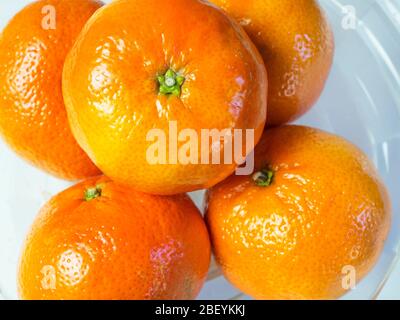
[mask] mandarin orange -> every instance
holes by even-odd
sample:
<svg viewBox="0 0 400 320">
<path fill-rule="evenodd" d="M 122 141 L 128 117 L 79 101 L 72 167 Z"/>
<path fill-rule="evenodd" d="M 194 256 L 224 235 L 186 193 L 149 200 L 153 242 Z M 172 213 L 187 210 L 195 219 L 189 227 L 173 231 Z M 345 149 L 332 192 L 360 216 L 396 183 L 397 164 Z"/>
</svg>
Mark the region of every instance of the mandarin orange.
<svg viewBox="0 0 400 320">
<path fill-rule="evenodd" d="M 316 129 L 298 126 L 286 126 L 266 131 L 255 151 L 256 166 L 254 176 L 232 176 L 211 189 L 208 194 L 206 220 L 208 224 L 216 257 L 226 277 L 240 289 L 256 298 L 269 299 L 332 299 L 340 297 L 354 284 L 362 279 L 375 264 L 381 252 L 390 227 L 391 207 L 387 191 L 373 166 L 364 153 L 350 143 L 339 137 Z"/>
<path fill-rule="evenodd" d="M 237 131 L 253 130 L 255 144 L 260 139 L 266 120 L 266 105 L 267 75 L 261 56 L 241 27 L 220 10 L 202 0 L 171 0 L 167 1 L 149 0 L 117 0 L 99 10 L 93 17 L 79 37 L 65 64 L 63 78 L 63 91 L 72 130 L 78 142 L 94 162 L 107 176 L 145 192 L 159 194 L 174 194 L 210 187 L 228 176 L 235 170 L 238 162 L 211 160 L 211 153 L 225 154 L 227 149 L 225 142 L 220 137 L 215 141 L 199 142 L 202 129 Z M 251 149 L 243 138 L 242 153 L 248 153 Z M 148 151 L 158 142 L 161 148 L 153 153 Z M 155 131 L 163 133 L 165 139 L 161 136 L 152 136 Z"/>
<path fill-rule="evenodd" d="M 102 5 L 100 1 L 90 0 L 41 0 L 30 4 L 18 13 L 9 23 L 0 36 L 0 134 L 14 151 L 32 164 L 58 177 L 73 180 L 101 174 L 76 142 L 70 130 L 63 100 L 61 85 L 62 71 L 65 58 L 82 28 L 91 15 Z"/>
<path fill-rule="evenodd" d="M 34 223 L 24 246 L 20 262 L 19 277 L 19 292 L 22 299 L 190 299 L 196 298 L 204 282 L 208 269 L 210 257 L 210 245 L 207 230 L 200 213 L 188 196 L 182 195 L 165 197 L 143 194 L 116 183 L 105 177 L 96 177 L 83 182 L 53 197 L 42 209 Z"/>
<path fill-rule="evenodd" d="M 259 49 L 263 57 L 268 70 L 269 89 L 268 100 L 268 126 L 275 126 L 295 120 L 311 108 L 320 96 L 326 81 L 332 64 L 334 49 L 334 41 L 331 29 L 321 8 L 316 0 L 210 0 L 220 6 L 239 21 Z"/>
</svg>

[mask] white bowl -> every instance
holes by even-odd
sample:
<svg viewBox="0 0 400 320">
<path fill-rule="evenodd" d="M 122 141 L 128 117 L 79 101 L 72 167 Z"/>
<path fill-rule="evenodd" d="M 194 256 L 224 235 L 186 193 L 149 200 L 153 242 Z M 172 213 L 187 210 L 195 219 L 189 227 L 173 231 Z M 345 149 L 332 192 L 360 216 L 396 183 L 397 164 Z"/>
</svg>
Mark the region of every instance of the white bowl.
<svg viewBox="0 0 400 320">
<path fill-rule="evenodd" d="M 393 204 L 393 220 L 391 233 L 378 263 L 369 275 L 359 283 L 355 289 L 346 295 L 344 299 L 372 299 L 377 296 L 388 278 L 398 255 L 397 251 L 400 241 L 400 195 L 400 24 L 400 2 L 396 0 L 321 0 L 334 29 L 336 42 L 336 54 L 333 68 L 324 92 L 314 109 L 301 119 L 298 123 L 309 125 L 342 135 L 357 145 L 367 153 L 374 162 L 390 191 Z M 21 246 L 26 233 L 40 207 L 53 195 L 67 187 L 69 183 L 54 178 L 30 166 L 12 153 L 4 143 L 0 142 L 0 297 L 17 298 L 16 285 L 17 263 Z M 199 299 L 232 299 L 247 298 L 225 280 L 220 274 L 214 264 L 210 271 L 209 279 L 200 295 Z M 15 13 L 31 0 L 15 0 L 11 2 L 0 1 L 0 27 L 2 28 Z M 193 193 L 194 200 L 201 206 L 203 192 Z M 356 15 L 355 25 L 351 25 L 351 15 L 354 8 Z"/>
</svg>

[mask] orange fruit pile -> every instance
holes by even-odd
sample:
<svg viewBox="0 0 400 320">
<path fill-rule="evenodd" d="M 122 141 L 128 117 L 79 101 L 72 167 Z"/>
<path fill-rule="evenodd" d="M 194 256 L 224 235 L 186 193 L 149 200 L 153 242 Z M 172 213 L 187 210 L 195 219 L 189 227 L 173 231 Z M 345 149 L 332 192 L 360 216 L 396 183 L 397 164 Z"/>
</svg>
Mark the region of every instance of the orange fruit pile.
<svg viewBox="0 0 400 320">
<path fill-rule="evenodd" d="M 214 4 L 201 0 L 116 0 L 106 5 L 94 0 L 39 0 L 26 7 L 13 18 L 0 37 L 0 134 L 16 152 L 31 163 L 63 179 L 87 179 L 55 196 L 43 207 L 33 224 L 22 250 L 18 276 L 19 293 L 22 299 L 195 299 L 204 284 L 212 249 L 225 277 L 245 293 L 260 299 L 335 299 L 350 290 L 343 284 L 343 270 L 353 271 L 356 284 L 375 266 L 389 232 L 391 208 L 387 190 L 365 154 L 343 138 L 312 128 L 289 125 L 265 130 L 295 120 L 312 107 L 322 92 L 332 64 L 334 51 L 333 33 L 322 10 L 315 0 L 213 0 Z M 186 192 L 208 188 L 205 210 L 206 224 Z M 236 174 L 246 156 L 255 155 L 255 168 L 246 175 Z M 214 138 L 204 143 L 204 130 Z"/>
</svg>

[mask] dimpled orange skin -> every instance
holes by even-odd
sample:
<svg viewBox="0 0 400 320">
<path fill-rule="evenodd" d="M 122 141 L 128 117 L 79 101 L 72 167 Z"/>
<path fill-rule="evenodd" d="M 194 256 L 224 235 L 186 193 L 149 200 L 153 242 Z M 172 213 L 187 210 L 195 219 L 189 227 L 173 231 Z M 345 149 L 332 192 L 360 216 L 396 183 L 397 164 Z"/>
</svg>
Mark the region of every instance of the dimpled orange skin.
<svg viewBox="0 0 400 320">
<path fill-rule="evenodd" d="M 25 244 L 20 261 L 19 276 L 19 294 L 24 299 L 194 299 L 202 287 L 208 270 L 210 257 L 210 245 L 207 230 L 199 211 L 187 195 L 181 195 L 165 197 L 143 194 L 116 183 L 104 177 L 90 179 L 70 188 L 51 199 L 42 209 L 33 225 Z M 83 200 L 86 189 L 97 186 L 101 188 L 101 196 L 88 201 Z"/>
<path fill-rule="evenodd" d="M 267 130 L 255 152 L 256 171 L 268 167 L 276 172 L 271 185 L 265 187 L 257 186 L 250 176 L 232 176 L 210 190 L 208 196 L 208 210 L 206 216 L 216 257 L 228 279 L 247 294 L 260 299 L 334 299 L 346 293 L 341 283 L 349 284 L 354 270 L 357 282 L 364 277 L 375 264 L 381 252 L 390 227 L 391 207 L 387 192 L 372 164 L 360 150 L 348 142 L 334 135 L 315 129 L 297 126 L 285 126 L 277 129 Z"/>
<path fill-rule="evenodd" d="M 69 127 L 62 95 L 61 83 L 62 71 L 65 57 L 83 26 L 91 15 L 101 6 L 101 2 L 90 0 L 48 0 L 34 2 L 26 7 L 13 18 L 4 30 L 0 37 L 0 134 L 16 153 L 32 164 L 58 177 L 70 180 L 79 179 L 100 174 L 99 171 L 75 141 Z M 55 11 L 55 29 L 49 29 L 53 12 L 53 7 Z"/>
<path fill-rule="evenodd" d="M 256 45 L 263 57 L 268 70 L 269 89 L 268 98 L 269 99 L 267 126 L 277 126 L 297 119 L 312 107 L 319 97 L 323 89 L 331 67 L 334 53 L 334 40 L 332 32 L 324 14 L 316 1 L 312 0 L 210 0 L 220 6 L 239 21 Z"/>
<path fill-rule="evenodd" d="M 158 194 L 175 194 L 210 187 L 230 175 L 237 167 L 233 164 L 206 164 L 200 159 L 201 150 L 189 165 L 169 156 L 176 155 L 189 140 L 183 135 L 176 148 L 169 152 L 169 138 L 176 139 L 169 131 L 170 121 L 176 121 L 178 133 L 186 129 L 194 129 L 200 140 L 201 129 L 254 129 L 255 143 L 260 139 L 266 120 L 266 99 L 267 75 L 262 59 L 250 40 L 240 26 L 215 7 L 199 0 L 171 0 L 167 1 L 149 0 L 125 1 L 115 1 L 99 10 L 89 22 L 68 57 L 64 69 L 63 91 L 72 130 L 78 142 L 100 169 L 113 179 L 130 185 L 141 191 Z M 160 94 L 157 76 L 163 75 L 169 68 L 185 77 L 180 96 Z M 153 152 L 147 157 L 149 148 L 159 141 L 166 147 L 166 164 L 153 164 Z M 152 129 L 158 129 L 167 136 L 165 141 L 146 139 Z M 211 154 L 211 144 L 205 148 L 205 155 Z"/>
</svg>

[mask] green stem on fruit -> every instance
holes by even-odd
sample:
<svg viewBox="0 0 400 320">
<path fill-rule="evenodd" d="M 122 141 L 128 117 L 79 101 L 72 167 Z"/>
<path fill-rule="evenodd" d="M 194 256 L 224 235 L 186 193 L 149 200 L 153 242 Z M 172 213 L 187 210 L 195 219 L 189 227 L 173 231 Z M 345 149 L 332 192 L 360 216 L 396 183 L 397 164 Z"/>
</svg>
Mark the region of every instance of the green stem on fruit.
<svg viewBox="0 0 400 320">
<path fill-rule="evenodd" d="M 253 174 L 252 178 L 254 182 L 257 186 L 263 187 L 267 187 L 271 185 L 273 181 L 274 175 L 274 171 L 270 169 L 262 169 L 262 170 L 257 172 Z"/>
<path fill-rule="evenodd" d="M 85 190 L 84 196 L 84 200 L 86 201 L 90 201 L 101 196 L 102 192 L 102 190 L 101 186 L 97 185 L 99 186 L 89 188 Z"/>
<path fill-rule="evenodd" d="M 159 92 L 160 94 L 169 95 L 174 95 L 178 97 L 180 96 L 181 92 L 181 88 L 185 80 L 185 78 L 184 77 L 179 75 L 171 69 L 167 69 L 169 70 L 163 75 L 158 76 L 157 78 L 159 85 Z"/>
</svg>

